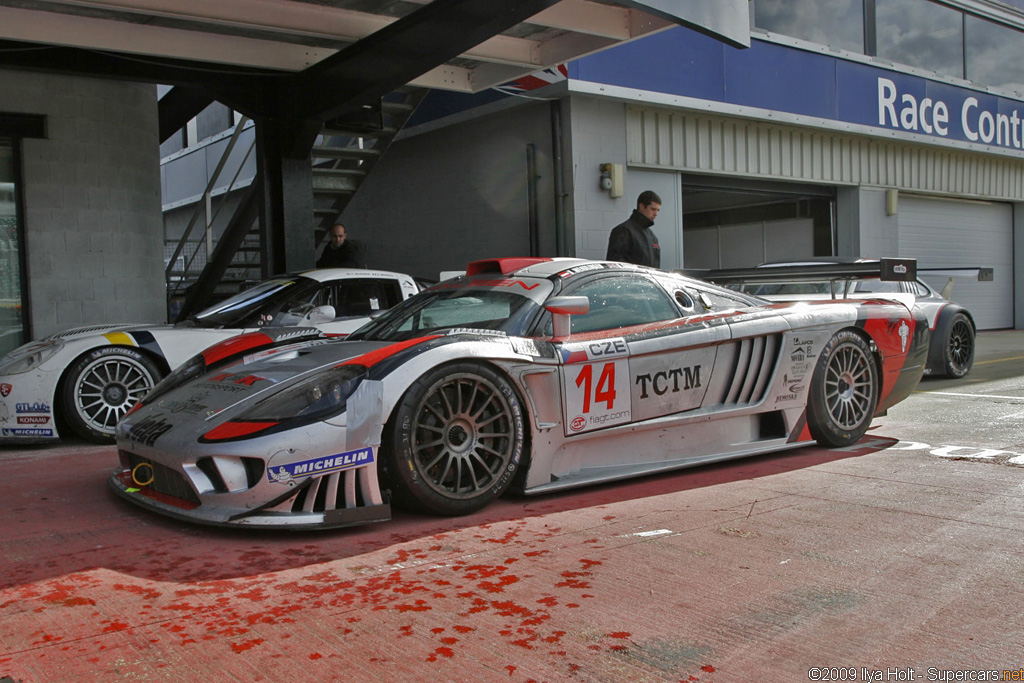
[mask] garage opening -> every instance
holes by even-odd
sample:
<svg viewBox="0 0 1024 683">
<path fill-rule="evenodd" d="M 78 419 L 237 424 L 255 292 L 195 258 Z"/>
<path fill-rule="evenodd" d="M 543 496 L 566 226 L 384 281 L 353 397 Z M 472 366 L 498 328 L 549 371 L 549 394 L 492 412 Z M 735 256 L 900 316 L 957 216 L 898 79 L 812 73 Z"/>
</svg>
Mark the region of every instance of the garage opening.
<svg viewBox="0 0 1024 683">
<path fill-rule="evenodd" d="M 753 267 L 765 262 L 833 255 L 835 246 L 835 192 L 833 188 L 727 179 L 688 177 L 683 175 L 682 186 L 683 241 L 684 267 L 696 269 Z"/>
</svg>

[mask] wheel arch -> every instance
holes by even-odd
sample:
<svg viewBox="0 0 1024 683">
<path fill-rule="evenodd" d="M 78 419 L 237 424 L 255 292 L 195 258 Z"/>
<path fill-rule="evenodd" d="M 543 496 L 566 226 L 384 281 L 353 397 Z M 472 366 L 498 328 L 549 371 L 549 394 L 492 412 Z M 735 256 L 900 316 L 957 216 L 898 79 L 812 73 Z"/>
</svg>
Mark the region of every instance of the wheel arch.
<svg viewBox="0 0 1024 683">
<path fill-rule="evenodd" d="M 941 376 L 945 373 L 945 339 L 954 316 L 962 313 L 967 319 L 975 335 L 978 331 L 976 322 L 969 310 L 962 305 L 951 302 L 942 307 L 936 319 L 935 325 L 931 333 L 926 364 L 929 373 L 933 375 L 937 374 Z"/>
<path fill-rule="evenodd" d="M 476 363 L 487 368 L 501 377 L 508 383 L 520 405 L 523 437 L 519 462 L 516 472 L 506 491 L 521 492 L 523 483 L 532 461 L 532 446 L 534 437 L 533 412 L 533 404 L 529 397 L 529 393 L 520 383 L 515 375 L 494 357 L 460 355 L 450 357 L 436 365 L 430 366 L 406 384 L 394 399 L 386 405 L 382 421 L 381 448 L 395 448 L 394 444 L 390 442 L 398 415 L 406 397 L 413 389 L 413 385 L 428 372 L 441 371 L 445 368 L 452 367 L 467 363 Z M 390 488 L 394 473 L 389 473 L 386 468 L 387 457 L 381 457 L 376 461 L 383 494 L 385 488 Z M 384 497 L 389 498 L 394 495 L 391 491 Z"/>
</svg>

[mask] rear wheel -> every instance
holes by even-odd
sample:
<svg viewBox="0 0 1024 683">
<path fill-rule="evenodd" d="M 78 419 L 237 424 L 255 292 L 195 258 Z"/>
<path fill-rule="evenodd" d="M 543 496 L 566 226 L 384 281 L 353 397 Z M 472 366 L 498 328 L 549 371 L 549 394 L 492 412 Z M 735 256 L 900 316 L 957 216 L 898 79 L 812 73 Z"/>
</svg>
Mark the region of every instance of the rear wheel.
<svg viewBox="0 0 1024 683">
<path fill-rule="evenodd" d="M 120 347 L 104 347 L 93 350 L 79 358 L 70 366 L 62 388 L 62 395 L 65 418 L 72 430 L 84 439 L 98 443 L 113 443 L 116 424 L 156 383 L 163 374 L 157 364 L 144 354 L 132 348 Z"/>
<path fill-rule="evenodd" d="M 436 368 L 416 381 L 403 396 L 388 425 L 382 462 L 386 479 L 396 501 L 408 507 L 440 515 L 465 515 L 481 508 L 504 493 L 518 469 L 524 441 L 524 430 L 521 402 L 508 380 L 488 365 L 474 362 L 463 362 Z"/>
<path fill-rule="evenodd" d="M 954 378 L 960 378 L 968 374 L 973 364 L 975 348 L 975 333 L 974 328 L 967 316 L 962 313 L 956 313 L 950 322 L 944 348 L 945 372 L 946 376 Z"/>
<path fill-rule="evenodd" d="M 876 366 L 868 343 L 852 330 L 842 330 L 832 337 L 823 349 L 817 362 L 810 387 L 807 414 L 808 424 L 812 435 L 823 446 L 842 447 L 853 443 L 860 439 L 869 427 L 878 401 L 879 385 Z"/>
</svg>

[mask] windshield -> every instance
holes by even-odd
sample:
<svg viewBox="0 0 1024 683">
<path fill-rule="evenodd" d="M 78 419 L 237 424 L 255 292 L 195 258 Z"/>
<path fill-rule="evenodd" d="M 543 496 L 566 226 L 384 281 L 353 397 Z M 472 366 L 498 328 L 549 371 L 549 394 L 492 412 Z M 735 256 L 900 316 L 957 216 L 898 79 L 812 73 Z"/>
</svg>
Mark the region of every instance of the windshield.
<svg viewBox="0 0 1024 683">
<path fill-rule="evenodd" d="M 443 284 L 409 299 L 353 333 L 348 339 L 379 341 L 398 341 L 453 328 L 466 328 L 500 330 L 514 336 L 526 336 L 538 315 L 542 312 L 541 303 L 553 288 L 549 281 L 536 281 L 535 289 L 522 293 L 507 288 L 497 289 L 478 287 L 464 281 L 447 285 Z"/>
<path fill-rule="evenodd" d="M 190 320 L 199 327 L 250 327 L 298 325 L 304 316 L 313 306 L 313 300 L 317 292 L 317 281 L 299 276 L 277 278 L 260 283 L 204 310 Z"/>
</svg>

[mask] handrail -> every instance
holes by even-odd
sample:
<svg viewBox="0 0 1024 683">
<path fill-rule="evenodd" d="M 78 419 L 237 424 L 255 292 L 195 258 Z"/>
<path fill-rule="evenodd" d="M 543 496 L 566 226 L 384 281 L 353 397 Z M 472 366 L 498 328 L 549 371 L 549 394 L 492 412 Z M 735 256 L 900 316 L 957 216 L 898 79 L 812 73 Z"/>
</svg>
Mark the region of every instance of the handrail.
<svg viewBox="0 0 1024 683">
<path fill-rule="evenodd" d="M 231 137 L 203 193 L 205 198 L 212 190 L 246 124 L 250 120 L 243 115 L 236 125 Z M 169 283 L 177 259 L 180 255 L 199 217 L 200 209 L 205 206 L 198 203 L 189 223 L 165 269 L 165 281 Z M 238 166 L 240 171 L 252 150 L 251 146 L 243 162 Z M 229 192 L 238 176 L 237 172 L 229 188 Z M 189 262 L 189 266 L 195 258 L 195 252 Z M 184 271 L 187 272 L 187 265 Z"/>
</svg>

